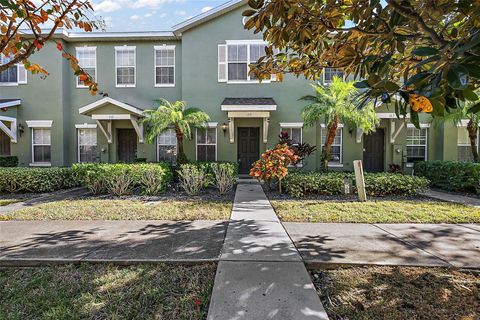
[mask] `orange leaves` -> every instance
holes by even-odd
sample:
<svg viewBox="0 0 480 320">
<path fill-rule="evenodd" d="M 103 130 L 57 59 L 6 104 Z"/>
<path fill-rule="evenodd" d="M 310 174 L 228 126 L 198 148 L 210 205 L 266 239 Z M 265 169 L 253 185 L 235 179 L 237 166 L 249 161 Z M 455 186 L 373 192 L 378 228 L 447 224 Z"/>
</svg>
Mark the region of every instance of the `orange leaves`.
<svg viewBox="0 0 480 320">
<path fill-rule="evenodd" d="M 429 113 L 433 111 L 433 107 L 432 104 L 429 99 L 424 96 L 422 96 L 415 94 L 409 94 L 409 103 L 411 107 L 412 110 L 416 112 L 422 112 Z"/>
<path fill-rule="evenodd" d="M 276 178 L 276 179 L 280 180 L 284 178 L 288 173 L 288 166 L 296 164 L 300 159 L 293 150 L 289 148 L 286 144 L 279 144 L 273 149 L 268 150 L 262 154 L 261 158 L 252 165 L 250 172 L 250 176 L 263 181 L 268 181 Z"/>
</svg>

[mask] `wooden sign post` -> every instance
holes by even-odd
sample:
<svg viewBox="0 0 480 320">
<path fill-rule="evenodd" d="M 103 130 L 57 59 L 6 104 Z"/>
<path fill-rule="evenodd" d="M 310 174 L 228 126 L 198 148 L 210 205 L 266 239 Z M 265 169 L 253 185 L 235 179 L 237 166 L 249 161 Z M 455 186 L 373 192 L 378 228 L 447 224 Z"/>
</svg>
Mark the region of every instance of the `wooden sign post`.
<svg viewBox="0 0 480 320">
<path fill-rule="evenodd" d="M 353 161 L 355 176 L 357 189 L 359 200 L 360 202 L 364 202 L 367 201 L 366 193 L 364 176 L 363 169 L 363 165 L 361 160 L 355 160 L 357 161 Z"/>
</svg>

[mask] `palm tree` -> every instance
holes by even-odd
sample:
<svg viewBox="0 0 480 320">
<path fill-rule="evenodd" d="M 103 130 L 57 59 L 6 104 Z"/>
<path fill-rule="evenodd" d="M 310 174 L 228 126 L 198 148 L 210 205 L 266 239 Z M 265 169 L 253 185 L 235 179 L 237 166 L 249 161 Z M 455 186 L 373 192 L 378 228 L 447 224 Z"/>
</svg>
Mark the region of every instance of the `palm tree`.
<svg viewBox="0 0 480 320">
<path fill-rule="evenodd" d="M 468 111 L 472 107 L 473 103 L 470 102 L 466 102 L 459 106 L 455 109 L 449 113 L 445 113 L 444 117 L 434 117 L 431 121 L 435 124 L 451 121 L 456 124 L 460 123 L 463 120 L 468 120 L 467 127 L 466 127 L 468 134 L 473 160 L 474 162 L 478 163 L 480 159 L 477 147 L 478 128 L 480 124 L 480 114 L 473 112 Z"/>
<path fill-rule="evenodd" d="M 374 130 L 379 121 L 375 113 L 374 105 L 367 105 L 361 109 L 356 108 L 353 102 L 356 94 L 358 93 L 352 82 L 346 82 L 338 77 L 334 77 L 331 83 L 326 86 L 319 84 L 312 86 L 315 91 L 315 95 L 302 96 L 301 100 L 309 101 L 311 103 L 303 108 L 302 115 L 303 119 L 306 126 L 313 126 L 324 119 L 327 129 L 327 133 L 322 152 L 322 167 L 323 171 L 328 171 L 328 163 L 331 159 L 331 150 L 340 120 L 351 127 L 355 126 L 360 129 L 366 134 Z"/>
<path fill-rule="evenodd" d="M 188 161 L 184 152 L 183 143 L 184 138 L 192 139 L 192 128 L 195 127 L 205 128 L 210 118 L 205 112 L 197 108 L 186 108 L 186 101 L 177 101 L 173 103 L 161 98 L 159 107 L 155 110 L 145 110 L 144 113 L 145 117 L 142 122 L 145 126 L 145 140 L 149 143 L 154 143 L 157 136 L 161 133 L 169 128 L 174 128 L 176 135 L 178 146 L 177 163 L 184 163 Z"/>
</svg>

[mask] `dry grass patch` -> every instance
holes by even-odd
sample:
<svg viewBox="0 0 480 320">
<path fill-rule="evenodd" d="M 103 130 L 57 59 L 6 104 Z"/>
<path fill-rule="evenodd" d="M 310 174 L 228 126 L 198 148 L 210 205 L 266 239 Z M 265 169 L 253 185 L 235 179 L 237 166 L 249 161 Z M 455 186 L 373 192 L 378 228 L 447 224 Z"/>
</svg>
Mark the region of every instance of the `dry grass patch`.
<svg viewBox="0 0 480 320">
<path fill-rule="evenodd" d="M 45 203 L 0 215 L 0 220 L 171 220 L 175 221 L 186 220 L 227 220 L 231 213 L 232 203 L 228 201 L 183 200 L 179 201 L 173 200 L 167 200 L 155 202 L 151 202 L 127 200 L 113 200 L 109 199 L 99 200 L 84 199 L 86 200 L 68 200 Z"/>
<path fill-rule="evenodd" d="M 281 220 L 287 222 L 320 222 L 331 223 L 335 222 L 358 223 L 480 223 L 480 209 L 457 204 L 436 201 L 420 200 L 388 200 L 370 201 L 366 203 L 347 201 L 289 200 L 273 200 L 271 202 L 276 212 Z"/>
<path fill-rule="evenodd" d="M 426 319 L 433 320 L 453 319 L 472 320 L 477 318 L 480 313 L 480 275 L 472 273 L 465 273 L 447 269 L 433 268 L 391 267 L 356 267 L 344 269 L 316 271 L 312 271 L 314 283 L 326 310 L 331 320 L 350 319 L 375 320 L 384 320 Z"/>
<path fill-rule="evenodd" d="M 0 199 L 0 206 L 5 206 L 16 203 L 22 201 L 21 199 Z"/>
<path fill-rule="evenodd" d="M 216 266 L 212 264 L 189 266 L 158 264 L 152 265 L 141 265 L 126 267 L 98 264 L 83 264 L 78 266 L 74 265 L 33 268 L 18 268 L 0 269 L 0 319 L 143 319 L 205 319 L 214 279 Z"/>
</svg>

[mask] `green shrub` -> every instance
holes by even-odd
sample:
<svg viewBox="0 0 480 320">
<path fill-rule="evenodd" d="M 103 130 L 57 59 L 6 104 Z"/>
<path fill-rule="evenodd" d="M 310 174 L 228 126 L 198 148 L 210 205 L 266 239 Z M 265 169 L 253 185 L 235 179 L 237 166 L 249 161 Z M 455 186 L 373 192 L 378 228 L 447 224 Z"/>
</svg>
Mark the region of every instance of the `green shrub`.
<svg viewBox="0 0 480 320">
<path fill-rule="evenodd" d="M 16 156 L 3 156 L 1 157 L 0 158 L 0 167 L 17 167 L 18 165 L 18 157 Z"/>
<path fill-rule="evenodd" d="M 352 192 L 356 192 L 355 181 L 353 173 L 347 173 L 333 172 L 329 173 L 309 172 L 296 172 L 288 175 L 285 179 L 285 190 L 290 196 L 297 197 L 303 197 L 309 195 L 340 195 L 344 194 L 344 178 L 351 179 L 354 185 Z M 416 177 L 399 174 L 387 173 L 367 173 L 365 176 L 365 185 L 367 194 L 376 196 L 397 195 L 415 195 L 423 191 L 428 187 L 429 183 L 427 179 L 420 177 Z"/>
<path fill-rule="evenodd" d="M 221 195 L 225 194 L 232 189 L 235 183 L 237 175 L 238 166 L 232 163 L 212 163 L 211 166 L 214 176 L 215 185 L 218 189 Z"/>
<path fill-rule="evenodd" d="M 74 180 L 89 188 L 90 191 L 96 194 L 106 193 L 107 192 L 117 196 L 128 194 L 135 188 L 140 188 L 143 193 L 148 194 L 155 194 L 164 191 L 166 187 L 172 178 L 172 172 L 170 166 L 164 163 L 157 163 L 109 164 L 92 163 L 88 164 L 74 164 L 73 169 Z M 147 175 L 149 179 L 145 179 Z"/>
<path fill-rule="evenodd" d="M 181 164 L 177 172 L 179 177 L 179 181 L 180 185 L 185 192 L 190 195 L 198 195 L 201 190 L 207 185 L 207 177 L 206 170 L 203 170 L 201 166 L 189 163 Z"/>
<path fill-rule="evenodd" d="M 219 166 L 223 169 L 229 172 L 232 178 L 236 178 L 238 174 L 238 164 L 233 162 L 203 162 L 200 161 L 196 162 L 189 162 L 188 164 L 196 167 L 200 170 L 204 172 L 205 176 L 205 183 L 204 187 L 206 188 L 210 186 L 218 186 L 218 182 L 215 175 L 213 168 L 214 166 L 218 167 Z M 179 168 L 181 168 L 181 164 Z"/>
<path fill-rule="evenodd" d="M 26 168 L 20 167 L 18 168 L 0 168 L 0 192 L 7 192 L 11 193 L 22 192 L 31 192 L 36 193 L 49 192 L 62 189 L 69 188 L 76 186 L 77 184 L 72 174 L 72 170 L 69 168 Z"/>
<path fill-rule="evenodd" d="M 452 191 L 463 192 L 471 192 L 480 193 L 480 164 L 478 163 L 451 161 L 433 161 L 431 162 L 419 162 L 415 163 L 414 170 L 415 175 L 426 177 L 430 180 L 433 186 Z"/>
</svg>

